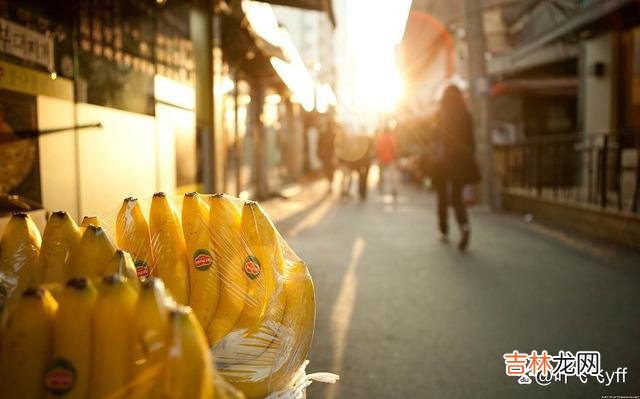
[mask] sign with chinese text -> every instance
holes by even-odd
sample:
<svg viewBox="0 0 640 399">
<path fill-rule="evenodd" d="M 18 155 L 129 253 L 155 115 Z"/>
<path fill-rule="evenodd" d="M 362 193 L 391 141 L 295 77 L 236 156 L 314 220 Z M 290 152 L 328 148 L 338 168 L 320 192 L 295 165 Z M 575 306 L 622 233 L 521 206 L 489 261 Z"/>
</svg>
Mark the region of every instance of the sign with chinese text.
<svg viewBox="0 0 640 399">
<path fill-rule="evenodd" d="M 54 70 L 54 59 L 53 42 L 52 38 L 4 19 L 0 18 L 0 52 L 2 52 L 43 66 L 50 70 Z"/>
</svg>

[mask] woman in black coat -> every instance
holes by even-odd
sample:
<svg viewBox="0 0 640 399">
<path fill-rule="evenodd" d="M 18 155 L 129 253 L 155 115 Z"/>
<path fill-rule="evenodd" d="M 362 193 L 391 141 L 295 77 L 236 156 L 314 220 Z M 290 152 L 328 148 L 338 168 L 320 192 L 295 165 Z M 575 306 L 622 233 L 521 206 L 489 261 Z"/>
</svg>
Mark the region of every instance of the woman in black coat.
<svg viewBox="0 0 640 399">
<path fill-rule="evenodd" d="M 461 93 L 457 86 L 451 85 L 444 92 L 435 121 L 434 137 L 432 139 L 432 155 L 434 159 L 434 169 L 432 179 L 437 192 L 439 228 L 445 240 L 448 233 L 448 223 L 447 210 L 450 203 L 454 209 L 456 218 L 461 230 L 460 249 L 465 250 L 468 246 L 470 238 L 470 228 L 467 211 L 463 199 L 463 189 L 466 184 L 478 182 L 480 178 L 474 155 L 475 147 L 472 119 Z"/>
</svg>

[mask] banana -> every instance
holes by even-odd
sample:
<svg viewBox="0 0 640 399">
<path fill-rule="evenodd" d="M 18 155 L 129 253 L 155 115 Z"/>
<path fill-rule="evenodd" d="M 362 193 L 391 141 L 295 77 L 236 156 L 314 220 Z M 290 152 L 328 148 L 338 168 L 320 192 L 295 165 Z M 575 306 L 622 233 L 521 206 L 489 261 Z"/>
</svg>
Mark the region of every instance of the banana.
<svg viewBox="0 0 640 399">
<path fill-rule="evenodd" d="M 93 225 L 97 227 L 100 227 L 105 228 L 105 224 L 103 220 L 97 216 L 84 216 L 82 221 L 80 225 L 80 229 L 86 229 L 89 225 Z"/>
<path fill-rule="evenodd" d="M 90 277 L 88 278 L 102 277 L 105 273 L 109 261 L 113 256 L 115 249 L 105 230 L 101 227 L 93 225 L 89 225 L 85 230 L 79 242 L 71 252 L 70 261 L 71 277 Z"/>
<path fill-rule="evenodd" d="M 209 207 L 196 192 L 185 194 L 183 202 L 182 215 L 182 224 L 189 260 L 189 268 L 190 288 L 189 305 L 203 326 L 209 326 L 213 317 L 218 304 L 220 284 L 218 264 L 213 247 L 212 236 L 209 230 Z"/>
<path fill-rule="evenodd" d="M 63 288 L 58 304 L 58 309 L 53 326 L 53 359 L 46 371 L 44 378 L 44 382 L 50 398 L 65 397 L 63 398 L 83 399 L 88 396 L 91 373 L 92 347 L 92 324 L 93 312 L 97 296 L 97 292 L 90 280 L 81 277 L 70 279 Z"/>
<path fill-rule="evenodd" d="M 9 305 L 14 299 L 19 297 L 24 289 L 35 282 L 36 274 L 39 267 L 39 253 L 41 245 L 41 236 L 35 224 L 29 215 L 25 213 L 14 213 L 5 228 L 0 241 L 0 310 Z"/>
<path fill-rule="evenodd" d="M 240 206 L 229 197 L 223 194 L 219 194 L 212 197 L 210 201 L 210 229 L 213 241 L 214 255 L 218 262 L 220 273 L 220 298 L 214 317 L 208 327 L 204 325 L 210 343 L 213 344 L 217 342 L 230 332 L 245 307 L 246 293 L 249 278 L 242 269 L 244 259 L 248 257 L 247 251 L 243 245 L 240 236 Z"/>
<path fill-rule="evenodd" d="M 163 377 L 160 381 L 164 381 L 163 398 L 179 398 L 208 399 L 212 398 L 213 388 L 213 379 L 215 375 L 212 358 L 209 352 L 205 335 L 196 317 L 189 307 L 179 306 L 170 313 L 170 323 L 169 344 Z"/>
<path fill-rule="evenodd" d="M 93 319 L 93 344 L 91 373 L 89 398 L 116 397 L 126 397 L 131 373 L 133 368 L 133 359 L 130 335 L 130 331 L 137 299 L 137 293 L 127 284 L 121 275 L 111 275 L 103 278 L 98 287 L 99 294 L 95 304 Z"/>
<path fill-rule="evenodd" d="M 57 307 L 57 303 L 46 290 L 39 288 L 27 288 L 17 302 L 14 311 L 10 314 L 2 344 L 2 359 L 0 359 L 0 383 L 2 398 L 22 399 L 41 398 L 44 394 L 43 376 L 47 365 L 50 361 L 52 346 L 52 334 L 53 322 Z"/>
<path fill-rule="evenodd" d="M 68 261 L 72 250 L 80 240 L 81 236 L 78 227 L 73 219 L 65 212 L 62 211 L 58 212 L 54 212 L 49 219 L 45 228 L 42 239 L 42 245 L 39 256 L 40 270 L 44 275 L 38 278 L 38 282 L 51 283 L 64 283 L 70 276 L 69 266 Z"/>
<path fill-rule="evenodd" d="M 293 263 L 289 270 L 285 272 L 284 281 L 284 288 L 286 300 L 286 306 L 279 330 L 279 335 L 274 345 L 257 358 L 244 365 L 237 365 L 229 369 L 220 370 L 221 374 L 225 377 L 237 388 L 243 391 L 248 399 L 263 398 L 273 392 L 284 389 L 305 360 L 312 340 L 315 324 L 315 297 L 313 283 L 304 262 L 298 260 Z"/>
<path fill-rule="evenodd" d="M 244 308 L 234 328 L 244 328 L 252 332 L 258 331 L 263 325 L 266 320 L 272 319 L 279 320 L 284 308 L 284 297 L 278 290 L 278 280 L 284 266 L 284 260 L 275 228 L 258 203 L 249 200 L 243 206 L 241 220 L 241 236 L 243 244 L 250 254 L 243 260 L 242 270 L 247 277 L 247 297 Z"/>
<path fill-rule="evenodd" d="M 139 398 L 158 397 L 159 391 L 158 383 L 163 372 L 164 362 L 166 358 L 169 338 L 169 305 L 162 280 L 149 278 L 142 285 L 135 313 L 136 317 L 134 321 L 132 330 L 134 363 L 132 388 L 130 394 L 130 398 Z"/>
<path fill-rule="evenodd" d="M 118 274 L 126 278 L 126 283 L 132 287 L 135 291 L 139 291 L 140 287 L 140 282 L 137 275 L 137 271 L 130 255 L 126 252 L 118 248 L 111 259 L 108 263 L 104 274 L 107 275 Z"/>
<path fill-rule="evenodd" d="M 129 197 L 124 200 L 116 219 L 116 240 L 118 247 L 130 253 L 141 281 L 151 275 L 155 275 L 155 265 L 151 248 L 151 244 L 148 224 L 141 210 L 138 202 L 136 198 Z"/>
<path fill-rule="evenodd" d="M 189 289 L 188 260 L 182 228 L 175 212 L 169 203 L 164 193 L 155 193 L 151 203 L 149 222 L 149 226 L 152 239 L 152 250 L 156 264 L 157 276 L 163 279 L 170 294 L 179 303 L 185 305 L 189 303 Z"/>
<path fill-rule="evenodd" d="M 100 227 L 106 230 L 106 225 L 103 219 L 97 216 L 84 216 L 79 226 L 79 232 L 81 237 L 84 233 L 87 227 L 91 225 L 98 227 Z"/>
</svg>

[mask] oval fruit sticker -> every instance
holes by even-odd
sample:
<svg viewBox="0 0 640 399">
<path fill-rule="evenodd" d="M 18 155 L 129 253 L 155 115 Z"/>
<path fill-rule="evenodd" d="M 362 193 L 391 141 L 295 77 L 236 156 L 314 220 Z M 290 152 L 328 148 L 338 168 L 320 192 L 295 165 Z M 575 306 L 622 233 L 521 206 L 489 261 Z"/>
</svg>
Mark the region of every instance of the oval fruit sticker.
<svg viewBox="0 0 640 399">
<path fill-rule="evenodd" d="M 142 281 L 144 281 L 149 275 L 149 269 L 147 263 L 143 260 L 135 260 L 134 264 L 136 271 L 137 277 Z"/>
<path fill-rule="evenodd" d="M 45 374 L 44 380 L 44 384 L 47 391 L 55 395 L 62 395 L 71 391 L 75 385 L 76 379 L 76 373 L 75 369 L 71 363 L 65 359 L 59 358 L 58 357 L 48 369 Z"/>
<path fill-rule="evenodd" d="M 212 265 L 214 260 L 210 252 L 206 249 L 197 249 L 194 253 L 193 258 L 193 262 L 196 269 L 200 271 L 205 271 L 209 269 Z"/>
<path fill-rule="evenodd" d="M 257 257 L 249 255 L 245 260 L 243 268 L 244 273 L 252 280 L 254 280 L 258 278 L 260 274 L 261 270 L 261 266 L 259 261 Z"/>
</svg>

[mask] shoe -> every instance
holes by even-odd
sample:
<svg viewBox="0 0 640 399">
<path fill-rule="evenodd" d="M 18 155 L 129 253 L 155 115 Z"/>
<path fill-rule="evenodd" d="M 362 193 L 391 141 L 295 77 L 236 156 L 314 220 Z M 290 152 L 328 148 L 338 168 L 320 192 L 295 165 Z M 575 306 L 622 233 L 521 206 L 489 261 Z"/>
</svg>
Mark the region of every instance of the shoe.
<svg viewBox="0 0 640 399">
<path fill-rule="evenodd" d="M 468 247 L 470 239 L 470 230 L 468 226 L 464 226 L 462 229 L 462 233 L 461 238 L 459 243 L 459 247 L 460 251 L 465 251 Z"/>
</svg>

